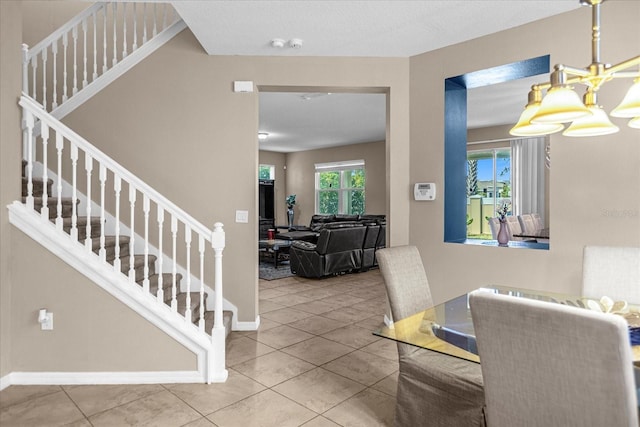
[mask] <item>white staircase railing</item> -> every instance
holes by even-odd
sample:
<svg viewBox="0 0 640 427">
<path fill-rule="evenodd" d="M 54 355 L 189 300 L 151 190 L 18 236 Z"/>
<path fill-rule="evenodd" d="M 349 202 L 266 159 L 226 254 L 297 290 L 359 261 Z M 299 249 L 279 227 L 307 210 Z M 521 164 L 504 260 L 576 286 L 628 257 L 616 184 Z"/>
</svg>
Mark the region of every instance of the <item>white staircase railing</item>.
<svg viewBox="0 0 640 427">
<path fill-rule="evenodd" d="M 144 269 L 142 279 L 142 290 L 153 297 L 150 301 L 164 307 L 163 272 L 168 269 L 171 273 L 171 310 L 173 318 L 185 324 L 180 328 L 193 328 L 193 332 L 205 333 L 205 319 L 204 286 L 213 269 L 214 296 L 214 316 L 207 362 L 207 382 L 226 377 L 224 350 L 226 336 L 223 320 L 222 255 L 225 244 L 225 235 L 221 223 L 216 223 L 213 232 L 203 225 L 47 112 L 30 97 L 23 95 L 19 103 L 23 109 L 23 118 L 27 187 L 26 208 L 39 210 L 41 225 L 51 227 L 53 221 L 61 238 L 70 239 L 78 244 L 78 216 L 87 216 L 86 237 L 80 243 L 85 254 L 122 276 L 122 286 L 131 290 L 141 288 L 136 281 L 134 253 L 137 217 L 142 223 L 140 235 L 144 236 Z M 50 166 L 59 179 L 49 195 L 45 184 L 42 196 L 36 201 L 33 194 L 33 165 L 36 160 L 43 164 L 43 183 L 48 181 L 47 171 Z M 111 266 L 105 256 L 105 214 L 110 208 L 115 220 L 115 258 Z M 119 251 L 120 223 L 129 220 L 129 270 L 123 274 Z M 78 212 L 78 194 L 82 188 L 87 198 L 99 206 L 100 228 L 99 237 L 93 238 L 91 230 L 92 203 L 87 203 L 82 212 Z M 64 231 L 62 177 L 71 183 L 71 228 L 68 234 Z M 177 275 L 177 263 L 186 268 L 186 304 L 184 313 L 179 313 L 176 298 L 178 292 Z M 158 283 L 156 294 L 150 293 L 149 248 L 152 240 L 159 252 L 155 267 Z M 197 292 L 200 300 L 199 313 L 191 313 L 191 292 Z M 192 290 L 191 279 L 192 271 L 198 271 L 201 285 Z M 173 260 L 168 266 L 163 263 L 163 252 Z M 40 135 L 35 134 L 35 122 L 40 122 Z M 194 239 L 198 247 L 191 247 Z M 214 251 L 205 250 L 210 245 Z M 194 314 L 197 327 L 192 321 Z M 55 142 L 55 148 L 48 145 Z"/>
<path fill-rule="evenodd" d="M 186 26 L 169 3 L 99 2 L 92 5 L 30 49 L 23 44 L 23 91 L 59 119 L 121 75 L 142 58 L 167 41 Z"/>
</svg>

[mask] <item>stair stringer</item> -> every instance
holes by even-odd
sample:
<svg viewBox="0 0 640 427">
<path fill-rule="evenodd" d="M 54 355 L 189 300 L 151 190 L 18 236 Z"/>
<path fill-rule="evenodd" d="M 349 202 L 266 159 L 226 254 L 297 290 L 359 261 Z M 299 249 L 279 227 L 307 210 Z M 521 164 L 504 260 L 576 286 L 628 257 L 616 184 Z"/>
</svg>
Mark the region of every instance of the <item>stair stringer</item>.
<svg viewBox="0 0 640 427">
<path fill-rule="evenodd" d="M 92 252 L 88 252 L 82 243 L 75 241 L 65 233 L 60 233 L 53 224 L 17 200 L 8 206 L 10 223 L 50 251 L 113 296 L 196 355 L 198 368 L 194 371 L 178 371 L 154 376 L 142 372 L 140 377 L 132 373 L 110 377 L 101 373 L 96 377 L 89 377 L 87 383 L 95 384 L 102 378 L 102 384 L 113 383 L 140 383 L 141 379 L 148 383 L 164 383 L 168 382 L 197 383 L 226 382 L 228 372 L 225 368 L 217 372 L 208 372 L 211 359 L 225 359 L 225 349 L 216 349 L 212 342 L 212 338 L 200 331 L 197 326 L 187 321 L 176 313 L 172 312 L 170 307 L 164 304 L 158 304 L 157 300 L 136 283 L 132 283 L 121 273 L 101 262 L 98 255 Z M 62 380 L 58 374 L 57 381 Z"/>
<path fill-rule="evenodd" d="M 238 322 L 238 307 L 223 297 L 223 310 L 233 312 L 231 330 L 256 330 L 258 325 L 246 324 L 249 322 Z M 205 283 L 204 286 L 204 291 L 208 296 L 205 304 L 208 311 L 215 311 L 215 291 Z M 105 211 L 105 235 L 114 235 L 116 219 L 111 213 Z M 135 231 L 134 236 L 134 253 L 144 253 L 145 250 L 144 237 Z M 78 207 L 78 213 L 86 212 L 87 200 L 86 195 L 81 192 L 76 192 L 76 196 L 79 202 Z M 73 186 L 67 181 L 62 178 L 62 197 L 71 197 L 73 193 Z M 41 178 L 43 175 L 43 167 L 42 163 L 37 161 L 33 163 L 33 178 Z M 191 291 L 195 292 L 200 291 L 201 279 L 193 274 L 190 274 L 191 280 Z M 119 227 L 121 236 L 131 236 L 131 230 L 126 224 L 121 222 Z M 176 266 L 176 272 L 186 278 L 188 274 L 186 269 L 178 263 Z M 154 245 L 150 243 L 148 244 L 149 254 L 160 256 L 158 248 Z M 59 178 L 52 170 L 47 169 L 47 177 L 57 183 Z M 172 265 L 172 260 L 167 254 L 162 253 L 163 261 L 164 266 Z M 91 212 L 100 212 L 100 206 L 92 200 L 91 205 Z M 180 292 L 187 292 L 186 280 L 180 282 Z M 157 267 L 158 261 L 155 262 Z"/>
</svg>

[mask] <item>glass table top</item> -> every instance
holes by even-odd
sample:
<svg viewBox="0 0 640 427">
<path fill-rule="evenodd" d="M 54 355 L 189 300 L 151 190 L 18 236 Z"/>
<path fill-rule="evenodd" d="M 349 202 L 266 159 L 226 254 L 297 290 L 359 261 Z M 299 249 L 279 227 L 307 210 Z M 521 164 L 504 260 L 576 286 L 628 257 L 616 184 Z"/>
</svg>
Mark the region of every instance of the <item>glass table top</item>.
<svg viewBox="0 0 640 427">
<path fill-rule="evenodd" d="M 478 355 L 471 314 L 468 302 L 468 293 L 396 322 L 390 327 L 385 327 L 374 332 L 375 335 L 424 348 L 479 363 L 480 359 Z M 496 293 L 566 305 L 618 314 L 626 319 L 630 327 L 630 343 L 632 347 L 634 362 L 640 361 L 640 305 L 635 305 L 620 301 L 612 301 L 604 296 L 602 300 L 564 294 L 499 286 L 489 286 L 484 288 Z"/>
</svg>

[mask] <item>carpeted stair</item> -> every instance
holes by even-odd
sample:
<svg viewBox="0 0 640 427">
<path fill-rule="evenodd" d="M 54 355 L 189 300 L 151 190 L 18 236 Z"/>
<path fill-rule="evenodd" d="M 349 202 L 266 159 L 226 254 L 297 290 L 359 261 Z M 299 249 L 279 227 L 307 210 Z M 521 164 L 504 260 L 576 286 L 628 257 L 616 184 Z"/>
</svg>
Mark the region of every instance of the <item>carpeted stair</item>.
<svg viewBox="0 0 640 427">
<path fill-rule="evenodd" d="M 120 236 L 117 240 L 115 236 L 106 235 L 105 242 L 106 259 L 110 264 L 114 264 L 116 245 L 120 247 L 120 261 L 123 274 L 128 275 L 131 261 L 129 244 L 130 236 Z M 99 217 L 78 216 L 76 222 L 78 233 L 78 240 L 83 242 L 86 238 L 87 222 L 91 224 L 92 249 L 94 253 L 99 253 L 100 245 L 101 222 Z M 155 272 L 155 264 L 157 257 L 153 255 L 148 255 L 149 281 L 149 290 L 152 295 L 157 295 L 159 278 L 160 274 Z M 72 227 L 72 198 L 62 198 L 63 231 L 69 234 Z M 34 207 L 38 212 L 42 210 L 44 179 L 32 177 Z M 58 198 L 51 197 L 53 181 L 49 179 L 47 183 L 47 205 L 49 209 L 49 219 L 54 222 L 57 215 Z M 134 261 L 135 280 L 141 287 L 144 279 L 145 258 L 143 254 L 135 254 Z M 164 302 L 170 306 L 172 298 L 172 289 L 173 277 L 171 273 L 162 273 L 163 291 Z M 176 274 L 177 299 L 177 311 L 184 316 L 186 309 L 187 293 L 179 291 L 182 274 Z M 198 324 L 199 318 L 200 296 L 199 292 L 191 292 L 191 300 L 190 304 L 193 323 Z M 213 327 L 214 311 L 205 311 L 205 332 L 210 333 Z M 26 201 L 28 179 L 25 174 L 26 166 L 26 161 L 23 161 L 22 194 L 22 203 Z M 223 319 L 226 335 L 230 334 L 232 313 L 228 311 L 223 311 Z M 205 292 L 203 301 L 206 307 L 207 294 Z"/>
</svg>

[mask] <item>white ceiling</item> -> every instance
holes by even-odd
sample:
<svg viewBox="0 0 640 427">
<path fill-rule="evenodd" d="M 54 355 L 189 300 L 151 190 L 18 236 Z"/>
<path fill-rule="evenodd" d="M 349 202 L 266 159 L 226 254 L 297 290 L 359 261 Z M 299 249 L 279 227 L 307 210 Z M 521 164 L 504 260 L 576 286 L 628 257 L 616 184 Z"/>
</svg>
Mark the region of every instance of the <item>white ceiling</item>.
<svg viewBox="0 0 640 427">
<path fill-rule="evenodd" d="M 578 0 L 443 0 L 359 0 L 287 0 L 281 1 L 259 0 L 211 0 L 189 1 L 181 0 L 171 2 L 206 51 L 212 55 L 299 56 L 408 57 L 489 34 L 578 8 Z M 385 140 L 385 96 L 380 94 L 335 94 L 303 100 L 300 93 L 260 93 L 260 130 L 270 133 L 268 141 L 260 144 L 263 150 L 288 152 L 356 143 Z M 469 127 L 478 127 L 515 122 L 524 105 L 531 82 L 520 84 L 505 84 L 505 90 L 516 91 L 517 96 L 501 95 L 489 88 L 473 89 L 469 95 Z M 488 95 L 502 97 L 502 104 L 491 100 L 491 108 L 486 108 Z M 292 39 L 301 39 L 301 48 L 290 48 L 287 42 Z M 285 47 L 272 47 L 271 41 L 276 38 L 285 40 Z M 476 107 L 481 99 L 483 108 Z"/>
</svg>

